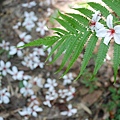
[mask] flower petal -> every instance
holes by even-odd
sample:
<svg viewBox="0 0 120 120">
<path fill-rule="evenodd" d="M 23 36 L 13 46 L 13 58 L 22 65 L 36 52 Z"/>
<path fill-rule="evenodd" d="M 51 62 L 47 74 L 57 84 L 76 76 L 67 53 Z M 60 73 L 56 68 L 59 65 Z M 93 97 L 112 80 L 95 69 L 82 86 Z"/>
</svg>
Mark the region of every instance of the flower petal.
<svg viewBox="0 0 120 120">
<path fill-rule="evenodd" d="M 109 28 L 113 28 L 113 21 L 112 23 L 113 19 L 113 16 L 111 14 L 107 16 L 107 25 Z"/>
<path fill-rule="evenodd" d="M 96 36 L 99 37 L 105 37 L 107 33 L 108 29 L 104 28 L 102 28 L 96 31 Z"/>
<path fill-rule="evenodd" d="M 120 25 L 117 25 L 113 28 L 115 29 L 115 33 L 119 33 L 120 35 Z"/>
<path fill-rule="evenodd" d="M 120 44 L 120 35 L 116 34 L 114 34 L 114 41 L 118 44 Z"/>
<path fill-rule="evenodd" d="M 107 34 L 104 39 L 104 44 L 108 45 L 108 44 L 113 36 L 109 34 Z"/>
</svg>

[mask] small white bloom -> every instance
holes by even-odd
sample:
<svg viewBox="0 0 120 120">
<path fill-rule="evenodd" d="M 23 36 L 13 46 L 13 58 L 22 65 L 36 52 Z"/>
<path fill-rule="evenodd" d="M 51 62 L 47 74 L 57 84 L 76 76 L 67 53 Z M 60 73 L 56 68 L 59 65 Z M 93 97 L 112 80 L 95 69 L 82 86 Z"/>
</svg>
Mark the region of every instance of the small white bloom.
<svg viewBox="0 0 120 120">
<path fill-rule="evenodd" d="M 28 33 L 24 32 L 19 35 L 19 36 L 22 41 L 26 43 L 29 43 L 32 37 L 31 35 L 27 35 L 27 34 Z"/>
<path fill-rule="evenodd" d="M 53 107 L 52 106 L 50 102 L 51 98 L 47 95 L 45 97 L 46 100 L 42 103 L 45 105 L 49 107 Z"/>
<path fill-rule="evenodd" d="M 96 36 L 101 37 L 105 37 L 104 40 L 104 44 L 108 45 L 108 44 L 113 37 L 114 39 L 114 41 L 118 44 L 120 44 L 120 25 L 115 25 L 117 26 L 113 27 L 113 17 L 111 14 L 107 16 L 107 25 L 109 29 L 107 29 L 104 27 L 103 27 L 97 31 L 97 32 Z"/>
<path fill-rule="evenodd" d="M 32 2 L 24 3 L 23 2 L 22 7 L 32 8 L 32 7 L 36 6 L 37 3 L 34 1 L 30 1 Z"/>
<path fill-rule="evenodd" d="M 13 79 L 16 80 L 22 80 L 23 78 L 24 71 L 18 71 L 18 69 L 15 65 L 14 67 L 13 65 L 12 70 L 13 71 L 9 70 L 8 73 L 11 74 Z"/>
<path fill-rule="evenodd" d="M 57 84 L 55 79 L 51 80 L 53 79 L 47 78 L 47 82 L 44 86 L 45 88 L 49 88 L 50 91 L 54 90 L 54 86 L 55 87 L 59 84 Z"/>
<path fill-rule="evenodd" d="M 42 108 L 36 105 L 32 107 L 32 116 L 37 117 L 37 112 L 42 112 L 44 110 Z"/>
<path fill-rule="evenodd" d="M 54 100 L 58 98 L 58 94 L 55 90 L 54 88 L 52 91 L 48 91 L 47 90 L 46 95 L 50 97 L 49 98 L 50 100 Z"/>
<path fill-rule="evenodd" d="M 31 29 L 35 27 L 35 23 L 32 21 L 28 19 L 25 19 L 25 20 L 22 25 L 24 27 L 29 31 L 33 30 Z"/>
<path fill-rule="evenodd" d="M 2 43 L 0 43 L 0 47 L 3 49 L 8 51 L 9 49 L 9 47 L 10 43 L 5 41 L 6 40 L 2 40 Z"/>
<path fill-rule="evenodd" d="M 10 102 L 9 97 L 10 97 L 10 93 L 6 91 L 8 90 L 5 88 L 1 90 L 0 91 L 0 104 L 3 103 L 8 104 Z"/>
<path fill-rule="evenodd" d="M 30 116 L 32 112 L 32 108 L 28 107 L 24 107 L 21 112 L 20 110 L 19 113 L 20 115 L 25 117 L 25 120 L 27 120 L 29 116 Z"/>
<path fill-rule="evenodd" d="M 72 73 L 68 73 L 68 74 L 63 76 L 64 82 L 63 80 L 63 85 L 71 84 L 73 79 L 74 79 L 73 76 L 73 74 Z"/>
<path fill-rule="evenodd" d="M 39 86 L 37 87 L 43 88 L 43 82 L 42 84 L 43 80 L 43 79 L 39 77 L 35 77 L 33 80 L 33 84 Z"/>
<path fill-rule="evenodd" d="M 45 54 L 44 49 L 40 48 L 33 48 L 34 54 L 38 55 L 39 56 L 45 56 Z"/>
<path fill-rule="evenodd" d="M 34 95 L 32 95 L 31 98 L 28 99 L 28 103 L 29 101 L 30 103 L 29 107 L 33 107 L 35 105 L 39 105 L 39 103 L 36 96 Z"/>
<path fill-rule="evenodd" d="M 92 30 L 96 30 L 94 31 L 98 30 L 104 26 L 102 24 L 98 22 L 101 18 L 101 14 L 100 11 L 96 11 L 95 14 L 91 15 L 93 16 L 91 21 L 90 22 L 90 29 Z"/>
<path fill-rule="evenodd" d="M 10 69 L 11 63 L 10 62 L 6 62 L 6 64 L 2 59 L 0 62 L 0 70 L 2 75 L 6 76 L 8 72 Z"/>
<path fill-rule="evenodd" d="M 77 109 L 71 107 L 73 106 L 70 104 L 68 106 L 68 110 L 66 111 L 61 112 L 61 115 L 66 115 L 70 117 L 71 116 L 77 113 Z"/>
<path fill-rule="evenodd" d="M 32 10 L 29 14 L 26 10 L 24 13 L 25 18 L 25 22 L 26 20 L 29 21 L 37 21 L 38 19 L 35 15 L 35 14 Z"/>
<path fill-rule="evenodd" d="M 74 98 L 75 94 L 75 90 L 76 91 L 74 87 L 70 86 L 68 90 L 66 101 L 69 101 Z"/>
<path fill-rule="evenodd" d="M 20 93 L 23 94 L 24 97 L 31 95 L 35 94 L 34 93 L 34 91 L 32 89 L 32 84 L 31 84 L 24 80 L 23 82 L 24 88 L 23 86 L 20 90 Z"/>
<path fill-rule="evenodd" d="M 41 33 L 39 34 L 42 36 L 46 35 L 45 34 L 45 31 L 48 31 L 48 29 L 45 24 L 46 24 L 46 21 L 42 21 L 44 22 L 39 22 L 37 23 L 38 27 L 37 29 L 36 27 L 36 31 Z"/>
<path fill-rule="evenodd" d="M 11 46 L 10 49 L 9 54 L 11 55 L 15 55 L 16 53 L 18 57 L 21 58 L 23 55 L 23 53 L 21 49 L 22 48 L 16 48 L 19 47 L 24 45 L 24 42 L 19 42 L 17 45 L 17 47 L 15 46 Z"/>
<path fill-rule="evenodd" d="M 61 98 L 65 98 L 67 95 L 69 91 L 67 90 L 69 89 L 62 89 L 64 90 L 60 89 L 58 91 L 59 95 Z"/>
<path fill-rule="evenodd" d="M 13 29 L 17 29 L 21 26 L 21 22 L 18 22 L 14 27 L 13 25 Z"/>
<path fill-rule="evenodd" d="M 23 65 L 30 68 L 32 71 L 34 68 L 33 63 L 30 59 L 29 61 L 29 57 L 27 56 L 23 58 L 25 59 L 21 62 L 22 64 Z"/>
</svg>

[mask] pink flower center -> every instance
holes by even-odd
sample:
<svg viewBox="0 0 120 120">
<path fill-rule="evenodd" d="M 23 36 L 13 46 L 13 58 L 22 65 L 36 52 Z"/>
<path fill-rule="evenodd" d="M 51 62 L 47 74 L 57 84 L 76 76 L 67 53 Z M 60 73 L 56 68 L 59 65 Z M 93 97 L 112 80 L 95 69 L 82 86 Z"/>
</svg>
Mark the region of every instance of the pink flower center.
<svg viewBox="0 0 120 120">
<path fill-rule="evenodd" d="M 2 68 L 5 70 L 6 70 L 6 67 Z"/>
<path fill-rule="evenodd" d="M 90 25 L 91 26 L 95 26 L 96 22 L 92 22 L 91 20 Z"/>
<path fill-rule="evenodd" d="M 111 36 L 112 35 L 116 32 L 115 31 L 114 29 L 110 29 Z"/>
</svg>

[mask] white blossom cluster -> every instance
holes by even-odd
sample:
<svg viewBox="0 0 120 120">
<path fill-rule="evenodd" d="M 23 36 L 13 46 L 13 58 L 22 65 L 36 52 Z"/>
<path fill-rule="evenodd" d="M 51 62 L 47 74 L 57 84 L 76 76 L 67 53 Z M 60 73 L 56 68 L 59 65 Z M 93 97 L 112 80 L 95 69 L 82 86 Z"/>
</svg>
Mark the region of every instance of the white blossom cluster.
<svg viewBox="0 0 120 120">
<path fill-rule="evenodd" d="M 104 44 L 108 45 L 111 39 L 113 38 L 115 42 L 115 43 L 120 44 L 120 25 L 113 26 L 113 16 L 111 14 L 107 16 L 106 22 L 107 26 L 107 27 L 108 28 L 104 27 L 105 26 L 98 21 L 101 19 L 101 15 L 100 11 L 96 11 L 98 12 L 94 12 L 96 13 L 92 15 L 92 19 L 90 23 L 90 26 L 91 30 L 95 30 L 96 34 L 96 36 L 100 38 L 104 38 Z"/>
<path fill-rule="evenodd" d="M 8 75 L 12 78 L 12 82 L 16 82 L 17 81 L 23 85 L 19 87 L 18 94 L 22 97 L 26 97 L 27 101 L 26 105 L 18 112 L 20 116 L 24 117 L 24 119 L 28 119 L 32 116 L 34 117 L 38 117 L 38 114 L 43 111 L 44 111 L 43 106 L 51 109 L 54 105 L 53 101 L 59 101 L 67 104 L 67 110 L 60 112 L 61 115 L 71 116 L 77 113 L 77 109 L 76 108 L 72 108 L 72 104 L 66 103 L 68 102 L 74 98 L 76 90 L 71 84 L 74 79 L 73 74 L 69 73 L 63 77 L 63 81 L 62 84 L 57 82 L 58 81 L 54 78 L 48 77 L 47 74 L 45 78 L 42 76 L 36 75 L 35 77 L 31 75 L 27 75 L 25 71 L 20 69 L 10 61 L 0 59 L 0 104 L 9 104 L 11 103 L 12 91 L 9 89 L 2 86 L 2 78 Z M 46 52 L 45 54 L 44 50 L 47 46 L 31 48 L 31 50 L 19 48 L 22 46 L 27 43 L 31 41 L 33 36 L 31 34 L 34 28 L 36 32 L 39 32 L 41 37 L 45 35 L 48 30 L 46 26 L 47 21 L 46 20 L 40 21 L 39 20 L 38 16 L 36 16 L 34 11 L 30 11 L 33 7 L 37 6 L 38 3 L 34 1 L 30 1 L 32 2 L 24 3 L 21 5 L 23 9 L 28 8 L 30 12 L 29 12 L 25 10 L 24 14 L 23 15 L 23 22 L 19 21 L 13 27 L 13 28 L 18 35 L 19 41 L 16 45 L 11 45 L 11 43 L 4 40 L 0 43 L 0 49 L 4 50 L 5 52 L 9 54 L 10 58 L 13 59 L 17 56 L 21 61 L 20 63 L 22 67 L 26 67 L 32 71 L 39 67 L 39 68 L 43 69 L 45 66 L 45 64 L 41 59 L 46 57 Z M 41 2 L 40 1 L 39 6 L 43 6 L 45 4 L 49 5 L 48 6 L 52 3 L 53 5 L 53 0 L 45 0 Z M 44 99 L 41 99 L 37 94 L 42 88 L 44 92 Z M 51 8 L 48 7 L 46 15 L 47 17 L 51 15 Z M 51 52 L 51 48 L 47 49 L 48 54 L 49 53 Z M 21 28 L 26 31 L 22 32 L 21 33 Z M 1 115 L 0 120 L 4 119 Z M 64 86 L 60 89 L 59 86 Z M 48 60 L 50 61 L 53 59 L 51 58 Z"/>
</svg>

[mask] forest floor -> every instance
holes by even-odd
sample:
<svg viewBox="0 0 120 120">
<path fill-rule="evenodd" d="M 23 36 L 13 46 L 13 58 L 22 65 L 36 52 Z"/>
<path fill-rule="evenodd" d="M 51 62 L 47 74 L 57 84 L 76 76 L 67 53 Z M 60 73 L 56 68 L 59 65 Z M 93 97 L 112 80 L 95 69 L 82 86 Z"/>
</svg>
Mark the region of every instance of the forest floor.
<svg viewBox="0 0 120 120">
<path fill-rule="evenodd" d="M 24 43 L 44 37 L 53 35 L 53 31 L 46 29 L 48 28 L 57 27 L 60 25 L 51 17 L 58 17 L 58 9 L 63 12 L 75 12 L 69 7 L 78 7 L 85 1 L 81 0 L 55 0 L 57 1 L 49 0 L 34 0 L 37 4 L 33 5 L 32 7 L 27 5 L 22 5 L 31 1 L 29 0 L 6 0 L 4 1 L 0 1 L 0 61 L 2 61 L 0 67 L 7 62 L 11 63 L 6 74 L 0 69 L 1 74 L 0 81 L 0 94 L 2 93 L 1 91 L 5 88 L 10 95 L 7 96 L 9 100 L 9 103 L 4 103 L 4 99 L 0 105 L 0 117 L 2 117 L 6 120 L 20 120 L 24 119 L 33 120 L 114 120 L 120 120 L 115 118 L 118 114 L 117 112 L 120 108 L 120 85 L 119 81 L 120 77 L 120 70 L 119 70 L 116 83 L 115 84 L 113 80 L 112 57 L 111 53 L 112 49 L 112 45 L 108 53 L 109 56 L 106 58 L 106 62 L 104 64 L 100 69 L 96 77 L 91 81 L 90 80 L 94 67 L 96 55 L 94 54 L 87 67 L 83 75 L 75 83 L 73 81 L 79 73 L 79 69 L 83 56 L 84 50 L 77 60 L 69 72 L 66 76 L 60 79 L 61 74 L 62 76 L 63 69 L 60 73 L 55 74 L 59 67 L 62 59 L 62 55 L 55 63 L 51 65 L 48 64 L 50 60 L 46 63 L 45 61 L 50 51 L 50 49 L 46 52 L 43 51 L 45 47 L 35 47 L 25 48 L 21 50 L 14 50 L 11 56 L 9 52 L 13 50 L 11 46 L 17 46 L 17 44 L 21 42 Z M 33 111 L 29 114 L 28 110 L 24 110 L 22 109 L 27 107 L 34 103 L 30 102 L 31 96 L 35 96 L 35 100 L 38 102 L 34 106 L 36 105 L 39 109 L 39 111 L 33 110 L 33 106 L 31 107 Z M 25 20 L 28 13 L 33 12 L 31 11 L 35 12 L 31 19 L 34 20 L 30 23 L 28 23 L 33 25 L 33 27 L 25 27 L 28 25 L 22 25 L 26 22 Z M 25 88 L 24 80 L 27 82 L 27 87 L 30 85 L 33 87 Z M 25 93 L 29 88 L 33 93 Z M 54 81 L 53 86 L 49 86 L 51 81 Z M 21 90 L 23 88 L 27 89 L 22 94 Z M 40 31 L 35 30 L 39 27 Z M 72 104 L 73 109 L 69 108 Z M 97 52 L 97 47 L 94 52 L 95 53 Z M 25 32 L 25 35 L 20 35 Z M 18 26 L 14 26 L 18 23 Z M 21 75 L 23 77 L 20 79 Z M 19 112 L 22 111 L 23 114 Z M 36 111 L 36 113 L 32 113 Z M 48 90 L 51 89 L 52 91 Z M 24 37 L 27 36 L 27 38 Z"/>
</svg>

